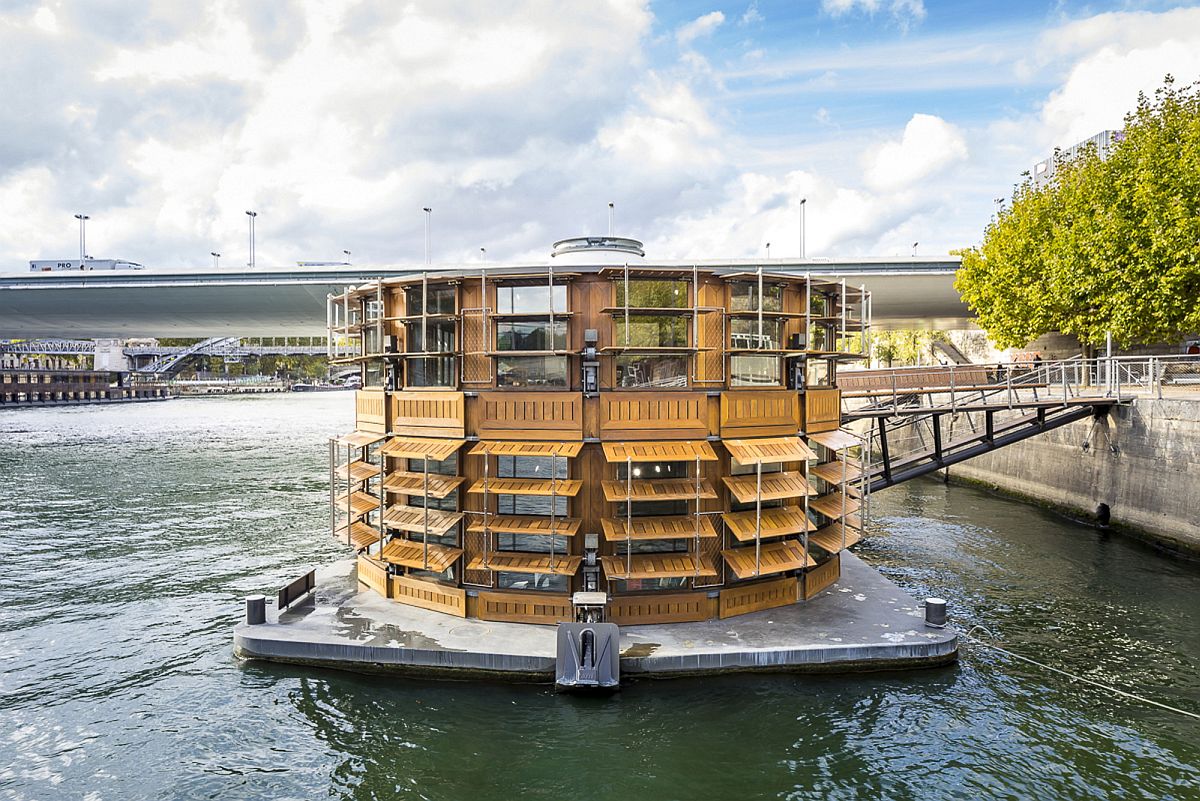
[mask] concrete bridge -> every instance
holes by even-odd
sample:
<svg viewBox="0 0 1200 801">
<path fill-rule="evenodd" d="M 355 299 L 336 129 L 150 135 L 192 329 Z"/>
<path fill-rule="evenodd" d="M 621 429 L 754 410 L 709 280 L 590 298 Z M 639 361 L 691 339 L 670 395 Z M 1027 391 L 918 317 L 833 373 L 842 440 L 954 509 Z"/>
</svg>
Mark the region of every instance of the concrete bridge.
<svg viewBox="0 0 1200 801">
<path fill-rule="evenodd" d="M 180 271 L 104 271 L 69 273 L 29 273 L 0 275 L 0 337 L 124 337 L 147 336 L 207 337 L 220 336 L 320 336 L 325 333 L 325 295 L 375 278 L 420 275 L 421 271 L 463 270 L 463 264 L 425 266 L 408 264 L 215 271 L 211 269 Z M 962 328 L 971 316 L 953 286 L 958 256 L 905 258 L 728 260 L 720 261 L 646 261 L 640 266 L 723 268 L 796 272 L 845 279 L 852 285 L 863 285 L 873 293 L 873 318 L 878 327 Z M 490 276 L 508 268 L 544 268 L 544 264 L 486 264 Z"/>
</svg>

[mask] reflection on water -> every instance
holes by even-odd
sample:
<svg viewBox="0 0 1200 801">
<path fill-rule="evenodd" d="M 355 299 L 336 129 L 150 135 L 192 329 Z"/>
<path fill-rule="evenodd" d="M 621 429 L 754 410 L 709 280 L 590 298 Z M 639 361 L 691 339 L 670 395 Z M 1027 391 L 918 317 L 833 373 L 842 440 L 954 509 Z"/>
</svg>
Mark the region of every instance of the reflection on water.
<svg viewBox="0 0 1200 801">
<path fill-rule="evenodd" d="M 912 673 L 827 677 L 763 676 L 630 684 L 614 699 L 565 698 L 540 687 L 435 683 L 237 662 L 230 654 L 230 634 L 245 594 L 271 590 L 316 564 L 344 555 L 326 534 L 325 436 L 352 428 L 350 396 L 328 394 L 230 399 L 182 399 L 159 405 L 0 411 L 0 798 L 427 798 L 433 799 L 838 798 L 1195 798 L 1200 781 L 1200 724 L 1041 673 L 995 653 L 968 648 L 958 666 Z M 1200 573 L 1139 546 L 974 490 L 915 481 L 874 498 L 875 532 L 858 552 L 915 595 L 941 594 L 960 626 L 982 624 L 1020 653 L 1189 709 L 1200 710 Z"/>
</svg>

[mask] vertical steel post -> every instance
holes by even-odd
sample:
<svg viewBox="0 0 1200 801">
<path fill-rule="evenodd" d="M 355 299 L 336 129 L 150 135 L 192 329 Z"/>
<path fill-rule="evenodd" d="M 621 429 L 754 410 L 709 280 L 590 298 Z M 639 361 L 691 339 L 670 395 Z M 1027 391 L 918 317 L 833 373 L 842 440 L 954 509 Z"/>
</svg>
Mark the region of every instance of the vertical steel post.
<svg viewBox="0 0 1200 801">
<path fill-rule="evenodd" d="M 429 570 L 428 549 L 429 521 L 429 457 L 427 451 L 423 456 L 423 493 L 424 497 L 423 508 L 423 569 Z"/>
<path fill-rule="evenodd" d="M 632 485 L 632 464 L 631 455 L 627 453 L 626 500 L 626 579 L 628 582 L 632 567 L 631 531 Z M 628 292 L 625 299 L 628 300 Z"/>
</svg>

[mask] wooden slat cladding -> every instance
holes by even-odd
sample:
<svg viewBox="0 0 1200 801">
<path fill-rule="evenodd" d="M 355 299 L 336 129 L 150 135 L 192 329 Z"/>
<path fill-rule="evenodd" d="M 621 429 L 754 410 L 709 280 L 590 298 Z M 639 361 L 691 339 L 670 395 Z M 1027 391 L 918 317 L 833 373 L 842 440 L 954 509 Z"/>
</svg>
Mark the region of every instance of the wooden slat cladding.
<svg viewBox="0 0 1200 801">
<path fill-rule="evenodd" d="M 357 390 L 355 394 L 356 418 L 356 429 L 358 430 L 381 434 L 386 433 L 386 424 L 385 411 L 386 397 L 384 391 L 380 390 Z"/>
<path fill-rule="evenodd" d="M 704 439 L 708 434 L 705 394 L 688 392 L 606 392 L 598 399 L 601 406 L 600 435 L 602 440 Z"/>
<path fill-rule="evenodd" d="M 723 619 L 752 612 L 788 605 L 796 602 L 799 597 L 799 580 L 789 577 L 721 590 L 719 597 L 719 617 Z"/>
<path fill-rule="evenodd" d="M 841 418 L 840 405 L 840 390 L 836 388 L 827 388 L 823 389 L 811 388 L 804 392 L 804 429 L 806 433 L 813 433 L 833 430 L 839 427 Z"/>
<path fill-rule="evenodd" d="M 759 437 L 794 435 L 800 431 L 801 422 L 799 397 L 797 392 L 790 390 L 771 391 L 729 391 L 721 393 L 720 433 L 723 438 Z"/>
<path fill-rule="evenodd" d="M 386 598 L 390 596 L 386 565 L 378 560 L 365 555 L 360 555 L 357 560 L 357 573 L 358 581 Z"/>
<path fill-rule="evenodd" d="M 574 620 L 574 613 L 570 596 L 563 594 L 499 592 L 479 592 L 475 606 L 478 618 L 485 621 L 538 623 L 551 624 L 559 622 L 569 622 Z"/>
<path fill-rule="evenodd" d="M 583 393 L 567 392 L 521 392 L 495 391 L 480 393 L 474 404 L 476 416 L 473 433 L 484 439 L 525 440 L 550 439 L 583 440 Z"/>
<path fill-rule="evenodd" d="M 391 576 L 391 598 L 401 603 L 447 614 L 462 618 L 466 618 L 466 592 L 462 589 L 432 582 L 400 576 Z"/>
<path fill-rule="evenodd" d="M 706 592 L 691 593 L 660 594 L 641 596 L 620 596 L 613 598 L 608 607 L 608 620 L 618 624 L 631 625 L 704 621 L 716 617 L 716 599 L 710 599 Z"/>
<path fill-rule="evenodd" d="M 464 396 L 463 392 L 441 391 L 404 391 L 391 393 L 393 432 L 400 435 L 446 437 L 465 437 Z"/>
<path fill-rule="evenodd" d="M 835 555 L 827 561 L 808 571 L 803 577 L 803 600 L 809 600 L 835 583 L 840 577 L 840 555 Z"/>
</svg>

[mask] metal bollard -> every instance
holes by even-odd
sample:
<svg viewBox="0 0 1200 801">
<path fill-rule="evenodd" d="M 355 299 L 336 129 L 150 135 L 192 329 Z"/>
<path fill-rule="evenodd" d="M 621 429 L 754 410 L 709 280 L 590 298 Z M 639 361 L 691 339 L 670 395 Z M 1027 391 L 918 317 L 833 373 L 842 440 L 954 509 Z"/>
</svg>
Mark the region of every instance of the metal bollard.
<svg viewBox="0 0 1200 801">
<path fill-rule="evenodd" d="M 925 601 L 925 624 L 927 627 L 940 628 L 944 628 L 947 623 L 947 611 L 946 600 L 939 598 L 927 598 Z"/>
<path fill-rule="evenodd" d="M 264 624 L 266 621 L 266 609 L 265 611 L 266 597 L 263 595 L 252 595 L 246 597 L 246 624 L 251 625 Z"/>
</svg>

